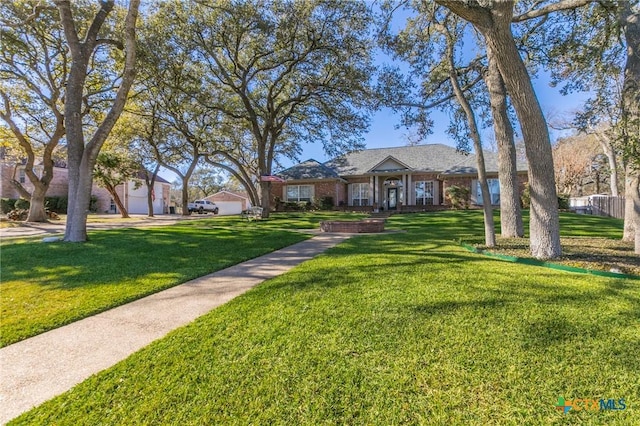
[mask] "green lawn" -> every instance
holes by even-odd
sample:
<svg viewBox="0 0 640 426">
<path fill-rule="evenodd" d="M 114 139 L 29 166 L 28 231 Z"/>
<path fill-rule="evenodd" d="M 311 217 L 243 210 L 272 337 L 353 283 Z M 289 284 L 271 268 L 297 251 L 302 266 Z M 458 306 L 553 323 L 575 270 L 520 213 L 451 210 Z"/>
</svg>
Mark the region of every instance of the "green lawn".
<svg viewBox="0 0 640 426">
<path fill-rule="evenodd" d="M 344 213 L 314 212 L 274 213 L 271 218 L 260 221 L 249 222 L 237 216 L 217 217 L 211 216 L 159 228 L 98 231 L 90 233 L 90 240 L 87 244 L 41 243 L 42 236 L 1 241 L 2 267 L 0 271 L 0 347 L 10 344 L 187 281 L 298 242 L 307 238 L 299 233 L 289 231 L 318 228 L 320 220 L 358 218 L 365 216 Z"/>
<path fill-rule="evenodd" d="M 482 232 L 481 212 L 446 212 L 391 217 L 389 226 L 408 232 L 356 237 L 284 275 L 263 284 L 210 313 L 17 419 L 14 424 L 312 424 L 478 424 L 637 424 L 640 395 L 640 287 L 636 281 L 595 277 L 503 262 L 467 252 L 451 240 Z M 570 410 L 566 415 L 554 408 L 559 399 L 625 399 L 627 410 L 602 412 Z M 620 223 L 601 218 L 579 232 L 617 235 Z M 570 224 L 582 227 L 585 222 L 563 216 L 564 233 L 571 233 Z"/>
<path fill-rule="evenodd" d="M 0 345 L 4 346 L 88 316 L 275 250 L 307 238 L 304 234 L 266 228 L 218 228 L 206 226 L 196 226 L 196 222 L 190 221 L 190 226 L 171 226 L 147 229 L 122 229 L 90 233 L 90 241 L 84 244 L 54 243 L 46 244 L 33 239 L 22 242 L 4 241 L 1 248 L 2 264 L 0 279 L 1 299 Z"/>
</svg>

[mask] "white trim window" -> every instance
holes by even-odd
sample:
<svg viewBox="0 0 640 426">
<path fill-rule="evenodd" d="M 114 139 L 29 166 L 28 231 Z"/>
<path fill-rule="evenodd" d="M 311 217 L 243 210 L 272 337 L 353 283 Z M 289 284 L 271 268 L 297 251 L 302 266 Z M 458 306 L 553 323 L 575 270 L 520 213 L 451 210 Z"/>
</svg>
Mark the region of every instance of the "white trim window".
<svg viewBox="0 0 640 426">
<path fill-rule="evenodd" d="M 313 198 L 314 192 L 314 185 L 287 185 L 286 190 L 287 202 L 311 202 Z"/>
<path fill-rule="evenodd" d="M 370 183 L 352 183 L 351 186 L 351 196 L 352 206 L 370 206 Z"/>
<path fill-rule="evenodd" d="M 19 171 L 19 178 L 18 180 L 20 184 L 25 184 L 26 182 L 26 172 L 24 168 L 20 168 Z"/>
<path fill-rule="evenodd" d="M 415 184 L 415 205 L 434 205 L 434 181 L 416 181 Z"/>
<path fill-rule="evenodd" d="M 487 182 L 491 198 L 491 205 L 500 205 L 500 192 L 499 179 L 491 178 L 493 179 L 487 179 Z M 483 205 L 483 201 L 481 187 L 479 181 L 476 181 L 476 192 L 477 196 L 476 199 L 478 205 Z"/>
</svg>

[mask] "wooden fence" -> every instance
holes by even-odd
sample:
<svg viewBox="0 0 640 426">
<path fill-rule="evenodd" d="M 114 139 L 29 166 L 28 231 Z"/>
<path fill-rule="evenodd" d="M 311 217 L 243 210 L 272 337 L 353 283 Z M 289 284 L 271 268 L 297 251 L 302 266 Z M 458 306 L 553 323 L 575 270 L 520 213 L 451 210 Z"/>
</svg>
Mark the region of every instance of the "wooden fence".
<svg viewBox="0 0 640 426">
<path fill-rule="evenodd" d="M 612 196 L 594 196 L 589 198 L 591 205 L 591 210 L 593 215 L 612 217 L 620 219 L 624 219 L 625 205 L 625 197 L 620 196 L 616 197 Z"/>
</svg>

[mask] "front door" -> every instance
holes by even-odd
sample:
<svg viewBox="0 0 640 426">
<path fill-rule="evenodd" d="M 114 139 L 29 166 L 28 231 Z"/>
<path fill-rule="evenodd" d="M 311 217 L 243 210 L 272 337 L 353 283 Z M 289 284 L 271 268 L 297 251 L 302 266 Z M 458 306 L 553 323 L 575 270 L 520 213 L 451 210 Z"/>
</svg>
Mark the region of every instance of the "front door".
<svg viewBox="0 0 640 426">
<path fill-rule="evenodd" d="M 387 198 L 388 202 L 388 209 L 391 210 L 395 210 L 397 207 L 397 188 L 388 188 Z"/>
</svg>

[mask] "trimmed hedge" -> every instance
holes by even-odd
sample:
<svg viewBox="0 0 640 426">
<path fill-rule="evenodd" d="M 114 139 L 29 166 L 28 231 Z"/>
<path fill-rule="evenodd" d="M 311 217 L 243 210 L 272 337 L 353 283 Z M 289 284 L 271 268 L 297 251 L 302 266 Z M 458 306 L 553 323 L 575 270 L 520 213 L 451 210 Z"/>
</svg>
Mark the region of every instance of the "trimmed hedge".
<svg viewBox="0 0 640 426">
<path fill-rule="evenodd" d="M 5 198 L 1 198 L 0 201 L 0 213 L 5 214 L 15 209 L 15 204 L 17 200 L 15 199 Z"/>
</svg>

